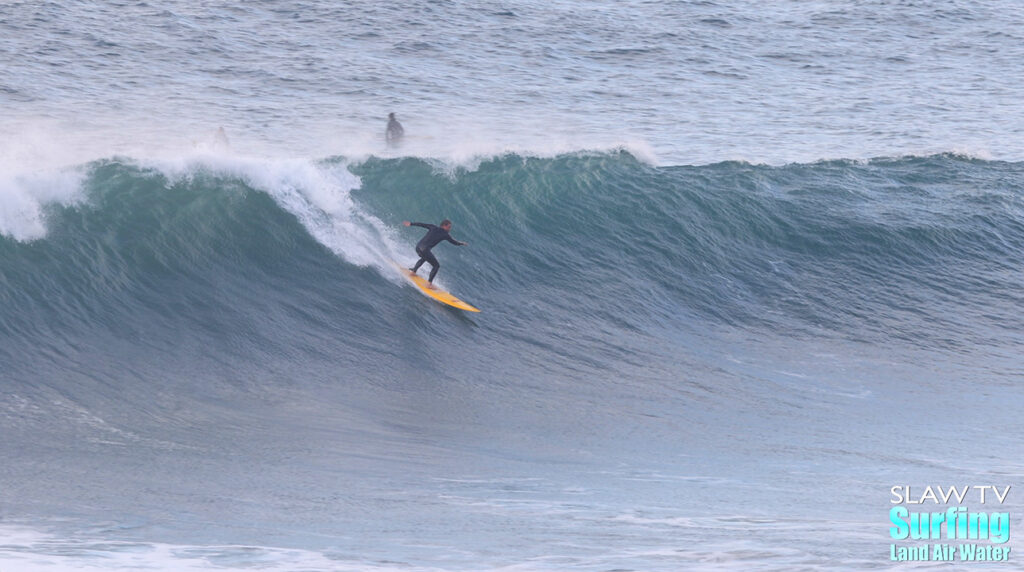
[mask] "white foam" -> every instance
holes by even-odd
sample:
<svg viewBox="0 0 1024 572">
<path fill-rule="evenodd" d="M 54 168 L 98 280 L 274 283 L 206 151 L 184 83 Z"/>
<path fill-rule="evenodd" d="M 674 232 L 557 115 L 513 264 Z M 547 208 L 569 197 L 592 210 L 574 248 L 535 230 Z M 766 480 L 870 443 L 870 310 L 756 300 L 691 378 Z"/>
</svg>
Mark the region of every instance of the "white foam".
<svg viewBox="0 0 1024 572">
<path fill-rule="evenodd" d="M 292 572 L 298 570 L 309 572 L 437 572 L 451 568 L 415 565 L 398 561 L 368 561 L 346 553 L 335 554 L 303 549 L 247 545 L 191 545 L 114 540 L 75 535 L 68 537 L 37 530 L 27 526 L 3 525 L 0 529 L 0 572 L 68 572 L 101 571 L 204 572 L 215 570 L 259 570 L 267 572 Z M 498 572 L 540 572 L 564 569 L 563 558 L 555 557 L 556 564 L 546 564 L 543 558 L 525 562 L 492 566 L 476 565 L 474 569 Z"/>
<path fill-rule="evenodd" d="M 43 238 L 46 234 L 44 207 L 52 203 L 69 204 L 80 200 L 82 194 L 81 190 L 82 174 L 79 169 L 62 169 L 33 172 L 0 171 L 0 233 L 20 241 L 29 241 Z"/>
<path fill-rule="evenodd" d="M 75 146 L 67 144 L 67 139 L 52 120 L 34 120 L 4 125 L 4 136 L 0 141 L 0 234 L 22 241 L 29 241 L 43 238 L 46 234 L 44 208 L 48 203 L 71 204 L 80 200 L 83 195 L 81 186 L 84 174 L 81 165 L 85 162 L 86 154 L 71 150 Z"/>
<path fill-rule="evenodd" d="M 368 564 L 349 564 L 319 552 L 299 549 L 234 545 L 195 546 L 144 542 L 133 542 L 76 537 L 65 538 L 27 527 L 3 526 L 0 531 L 0 568 L 4 572 L 77 572 L 94 570 L 121 571 L 147 570 L 151 571 L 188 572 L 233 569 L 257 569 L 270 572 L 279 571 L 289 572 L 296 570 L 345 572 L 367 570 L 386 572 L 401 570 L 427 570 L 421 568 Z"/>
</svg>

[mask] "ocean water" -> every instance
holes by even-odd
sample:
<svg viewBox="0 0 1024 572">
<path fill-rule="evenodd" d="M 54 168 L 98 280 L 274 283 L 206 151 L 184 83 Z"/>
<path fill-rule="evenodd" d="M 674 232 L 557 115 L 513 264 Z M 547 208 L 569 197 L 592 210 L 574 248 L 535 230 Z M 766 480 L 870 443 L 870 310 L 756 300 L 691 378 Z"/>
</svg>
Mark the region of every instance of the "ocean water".
<svg viewBox="0 0 1024 572">
<path fill-rule="evenodd" d="M 1019 5 L 1009 2 L 367 2 L 7 2 L 0 10 L 0 402 L 0 572 L 86 570 L 855 570 L 948 567 L 939 561 L 893 561 L 891 550 L 941 541 L 892 538 L 891 508 L 942 513 L 951 507 L 1008 516 L 1009 542 L 957 538 L 940 542 L 1011 548 L 1009 560 L 987 569 L 1018 569 L 1024 444 L 1024 269 L 1024 46 Z M 438 245 L 439 283 L 483 310 L 471 315 L 438 305 L 407 285 L 390 261 L 411 264 L 421 231 L 400 223 L 444 219 L 468 246 Z M 962 503 L 932 502 L 925 487 L 974 487 Z M 390 111 L 405 125 L 406 139 L 387 148 L 382 134 Z M 893 501 L 896 486 L 915 502 Z"/>
</svg>

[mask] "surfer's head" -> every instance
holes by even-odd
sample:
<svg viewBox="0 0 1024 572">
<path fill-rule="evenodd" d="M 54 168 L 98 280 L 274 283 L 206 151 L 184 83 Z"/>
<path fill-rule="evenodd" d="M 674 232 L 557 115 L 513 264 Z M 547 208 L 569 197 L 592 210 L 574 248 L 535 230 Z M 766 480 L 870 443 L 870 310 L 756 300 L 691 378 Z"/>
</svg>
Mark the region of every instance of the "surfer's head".
<svg viewBox="0 0 1024 572">
<path fill-rule="evenodd" d="M 449 231 L 452 227 L 452 223 L 449 219 L 444 219 L 440 224 L 439 226 L 443 229 L 447 231 Z"/>
</svg>

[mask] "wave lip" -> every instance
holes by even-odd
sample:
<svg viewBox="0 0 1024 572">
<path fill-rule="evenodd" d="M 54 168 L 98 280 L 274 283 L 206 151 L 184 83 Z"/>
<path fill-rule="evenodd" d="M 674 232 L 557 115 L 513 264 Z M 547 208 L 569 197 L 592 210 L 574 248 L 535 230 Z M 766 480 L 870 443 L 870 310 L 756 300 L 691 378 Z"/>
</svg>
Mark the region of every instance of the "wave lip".
<svg viewBox="0 0 1024 572">
<path fill-rule="evenodd" d="M 85 176 L 80 169 L 71 168 L 67 169 L 0 174 L 0 234 L 21 241 L 30 241 L 42 238 L 46 235 L 45 206 L 51 204 L 73 204 L 81 199 L 81 187 Z"/>
</svg>

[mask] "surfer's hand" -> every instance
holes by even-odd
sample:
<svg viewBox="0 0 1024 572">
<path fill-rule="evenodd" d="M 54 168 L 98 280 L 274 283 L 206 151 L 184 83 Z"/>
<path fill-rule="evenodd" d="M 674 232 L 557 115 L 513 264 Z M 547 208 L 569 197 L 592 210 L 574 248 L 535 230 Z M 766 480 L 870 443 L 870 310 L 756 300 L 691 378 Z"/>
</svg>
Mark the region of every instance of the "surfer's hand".
<svg viewBox="0 0 1024 572">
<path fill-rule="evenodd" d="M 409 227 L 407 226 L 411 226 L 411 225 L 410 221 L 403 221 L 403 225 Z"/>
</svg>

